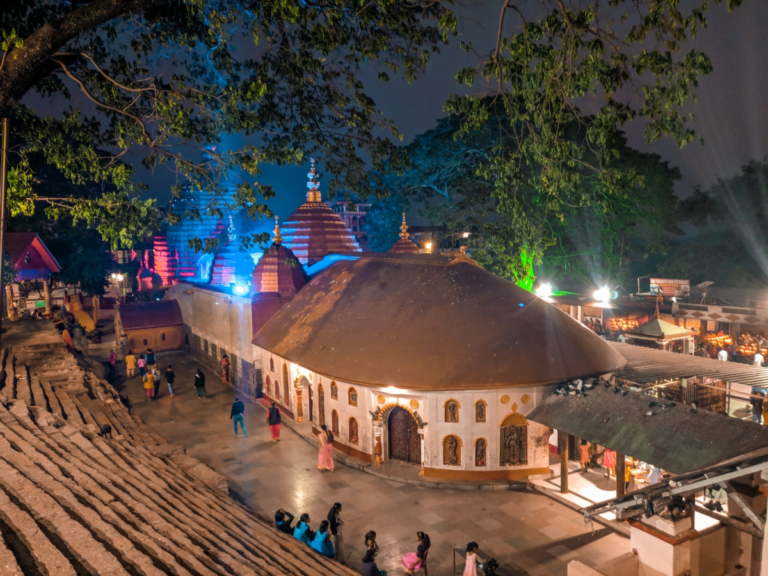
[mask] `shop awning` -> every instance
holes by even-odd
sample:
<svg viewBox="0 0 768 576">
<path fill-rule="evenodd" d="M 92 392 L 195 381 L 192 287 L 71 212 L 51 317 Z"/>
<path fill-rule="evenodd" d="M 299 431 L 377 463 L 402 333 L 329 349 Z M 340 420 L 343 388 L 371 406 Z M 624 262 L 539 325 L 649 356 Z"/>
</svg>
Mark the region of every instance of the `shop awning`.
<svg viewBox="0 0 768 576">
<path fill-rule="evenodd" d="M 676 378 L 707 377 L 744 385 L 768 387 L 768 368 L 733 362 L 726 362 L 690 355 L 675 353 L 627 344 L 610 342 L 611 346 L 627 359 L 627 363 L 614 374 L 619 378 L 642 384 Z"/>
<path fill-rule="evenodd" d="M 694 410 L 690 406 L 657 399 L 643 393 L 619 388 L 617 394 L 612 386 L 606 388 L 601 384 L 596 389 L 586 392 L 586 396 L 552 395 L 527 415 L 528 419 L 647 462 L 676 474 L 680 474 L 750 452 L 768 446 L 768 427 L 704 410 Z"/>
</svg>

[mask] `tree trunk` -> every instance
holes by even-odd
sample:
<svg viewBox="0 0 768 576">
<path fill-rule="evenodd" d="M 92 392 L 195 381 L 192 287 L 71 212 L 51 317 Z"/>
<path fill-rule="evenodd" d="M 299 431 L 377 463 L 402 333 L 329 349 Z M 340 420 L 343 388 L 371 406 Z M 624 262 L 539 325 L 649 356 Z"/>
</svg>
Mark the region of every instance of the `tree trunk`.
<svg viewBox="0 0 768 576">
<path fill-rule="evenodd" d="M 171 0 L 95 0 L 75 10 L 61 18 L 45 24 L 24 40 L 24 47 L 11 49 L 6 55 L 3 67 L 0 71 L 0 117 L 6 117 L 22 98 L 43 78 L 57 70 L 57 65 L 49 59 L 68 42 L 83 33 L 120 17 L 145 10 L 150 7 L 168 4 Z"/>
</svg>

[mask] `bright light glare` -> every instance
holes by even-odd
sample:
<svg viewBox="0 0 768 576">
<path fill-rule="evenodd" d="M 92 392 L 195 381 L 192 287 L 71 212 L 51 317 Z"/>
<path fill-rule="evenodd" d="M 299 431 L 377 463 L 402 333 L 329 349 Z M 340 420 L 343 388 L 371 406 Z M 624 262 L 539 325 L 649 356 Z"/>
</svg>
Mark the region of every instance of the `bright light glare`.
<svg viewBox="0 0 768 576">
<path fill-rule="evenodd" d="M 427 242 L 425 245 L 426 250 L 431 251 L 432 249 L 432 242 Z"/>
<path fill-rule="evenodd" d="M 463 234 L 463 238 L 469 238 L 470 234 L 469 232 L 464 232 Z"/>
<path fill-rule="evenodd" d="M 536 295 L 542 298 L 549 298 L 552 294 L 553 290 L 551 285 L 547 283 L 538 286 L 536 290 Z"/>
<path fill-rule="evenodd" d="M 383 391 L 389 394 L 394 394 L 396 395 L 405 392 L 405 390 L 393 386 L 389 386 L 383 389 Z"/>
<path fill-rule="evenodd" d="M 247 290 L 247 289 L 245 286 L 239 285 L 235 287 L 235 292 L 238 294 L 245 294 Z"/>
<path fill-rule="evenodd" d="M 608 302 L 611 298 L 611 290 L 607 287 L 601 287 L 593 293 L 593 297 L 598 301 L 603 303 Z"/>
<path fill-rule="evenodd" d="M 118 281 L 123 281 L 124 277 L 122 274 L 117 274 L 116 278 L 117 278 Z"/>
<path fill-rule="evenodd" d="M 118 276 L 114 273 L 112 273 L 111 276 L 112 279 L 116 279 L 117 277 Z"/>
</svg>

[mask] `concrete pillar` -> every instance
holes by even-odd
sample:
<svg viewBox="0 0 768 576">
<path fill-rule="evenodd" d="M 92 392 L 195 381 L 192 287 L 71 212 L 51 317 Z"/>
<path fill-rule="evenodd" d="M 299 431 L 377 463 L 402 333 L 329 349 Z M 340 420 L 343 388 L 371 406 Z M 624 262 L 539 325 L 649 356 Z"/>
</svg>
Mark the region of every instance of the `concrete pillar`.
<svg viewBox="0 0 768 576">
<path fill-rule="evenodd" d="M 575 317 L 575 307 L 572 305 L 570 305 L 569 310 L 569 314 L 571 317 Z"/>
<path fill-rule="evenodd" d="M 619 498 L 625 495 L 625 455 L 617 452 L 616 457 L 615 474 L 616 472 L 616 497 Z"/>
<path fill-rule="evenodd" d="M 583 322 L 583 309 L 581 305 L 580 304 L 577 308 L 577 318 L 579 322 Z"/>
<path fill-rule="evenodd" d="M 44 279 L 43 283 L 44 285 L 44 290 L 45 312 L 47 314 L 51 314 L 52 310 L 51 304 L 50 281 L 50 279 Z"/>
<path fill-rule="evenodd" d="M 570 434 L 562 431 L 558 431 L 559 454 L 560 458 L 560 474 L 561 484 L 560 493 L 568 493 L 569 489 L 568 483 L 569 479 L 568 473 L 569 471 L 569 446 Z"/>
</svg>

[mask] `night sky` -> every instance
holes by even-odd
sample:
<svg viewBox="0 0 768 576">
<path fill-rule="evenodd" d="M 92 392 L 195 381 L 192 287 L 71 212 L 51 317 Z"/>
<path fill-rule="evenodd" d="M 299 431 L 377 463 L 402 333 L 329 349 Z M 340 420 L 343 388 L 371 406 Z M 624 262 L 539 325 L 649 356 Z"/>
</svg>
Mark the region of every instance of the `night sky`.
<svg viewBox="0 0 768 576">
<path fill-rule="evenodd" d="M 763 158 L 768 152 L 768 120 L 766 116 L 768 85 L 768 67 L 764 62 L 768 47 L 768 3 L 763 0 L 746 0 L 741 7 L 729 15 L 723 6 L 713 7 L 709 14 L 710 26 L 688 45 L 708 53 L 714 65 L 714 72 L 702 81 L 697 93 L 698 101 L 689 108 L 697 116 L 693 126 L 705 139 L 705 146 L 694 142 L 680 151 L 672 141 L 661 141 L 649 146 L 643 142 L 640 125 L 628 128 L 630 144 L 640 149 L 655 152 L 681 170 L 684 179 L 677 186 L 678 196 L 687 196 L 695 186 L 706 186 L 717 177 L 729 177 L 752 158 Z M 375 72 L 365 79 L 368 90 L 382 110 L 395 121 L 405 136 L 406 145 L 415 135 L 431 128 L 442 114 L 442 106 L 448 94 L 458 92 L 453 76 L 460 67 L 476 63 L 481 55 L 487 53 L 495 38 L 500 3 L 494 1 L 463 8 L 460 35 L 433 57 L 426 75 L 410 85 L 396 79 L 384 85 L 375 79 Z M 265 167 L 262 182 L 275 186 L 277 196 L 269 205 L 282 217 L 287 217 L 305 198 L 307 167 Z M 139 167 L 139 177 L 150 184 L 150 194 L 165 202 L 175 177 L 163 167 L 150 174 Z M 465 53 L 458 48 L 459 39 L 472 40 L 479 55 Z M 29 103 L 36 107 L 53 104 L 34 97 Z M 72 102 L 79 107 L 84 105 L 76 95 Z M 508 30 L 517 23 L 509 19 Z M 237 139 L 232 138 L 231 145 L 237 145 Z"/>
</svg>

